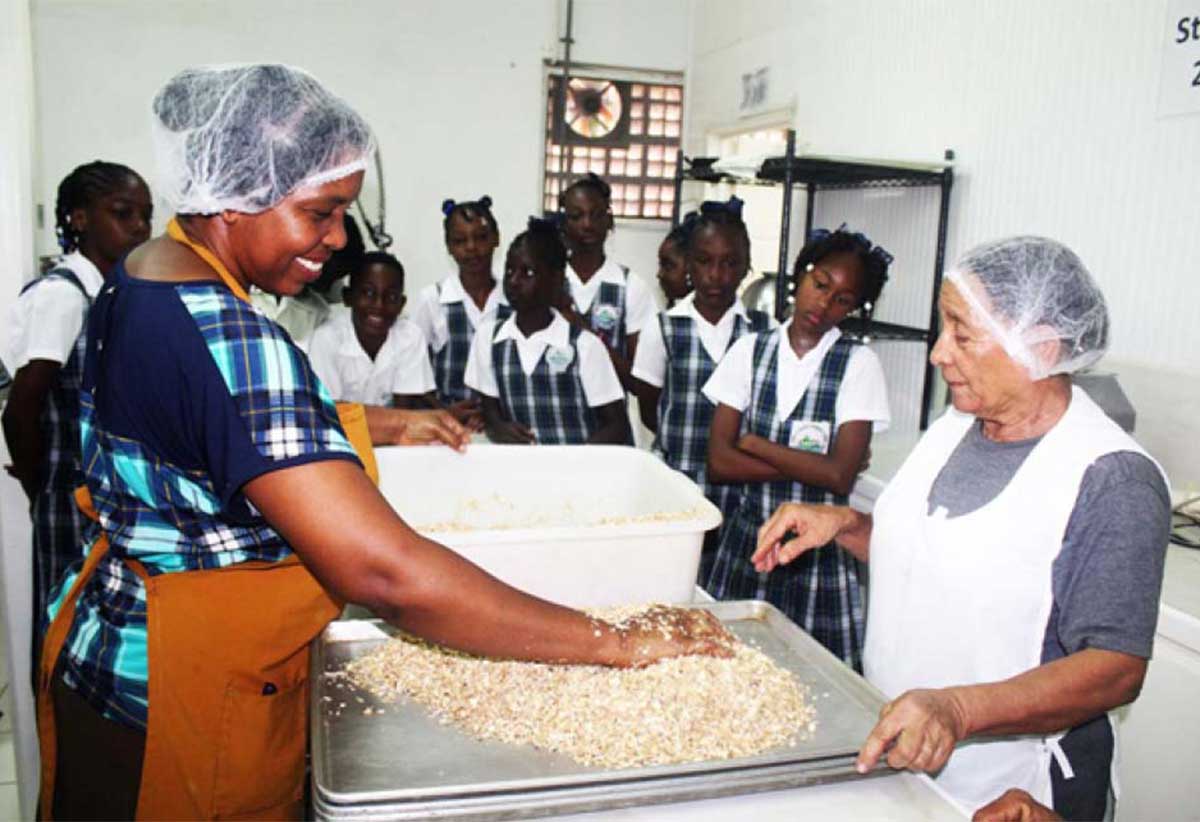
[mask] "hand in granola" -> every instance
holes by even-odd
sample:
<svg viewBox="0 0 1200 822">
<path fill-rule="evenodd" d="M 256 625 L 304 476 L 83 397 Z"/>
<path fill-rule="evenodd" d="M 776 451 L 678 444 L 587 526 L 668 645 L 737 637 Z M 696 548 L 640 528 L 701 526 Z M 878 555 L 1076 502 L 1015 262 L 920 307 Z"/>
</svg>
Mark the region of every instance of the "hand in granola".
<svg viewBox="0 0 1200 822">
<path fill-rule="evenodd" d="M 711 613 L 702 610 L 663 606 L 656 606 L 619 624 L 616 629 L 621 633 L 621 647 L 623 652 L 617 663 L 618 667 L 641 668 L 669 658 L 687 655 L 706 655 L 727 658 L 732 656 L 733 637 Z"/>
</svg>

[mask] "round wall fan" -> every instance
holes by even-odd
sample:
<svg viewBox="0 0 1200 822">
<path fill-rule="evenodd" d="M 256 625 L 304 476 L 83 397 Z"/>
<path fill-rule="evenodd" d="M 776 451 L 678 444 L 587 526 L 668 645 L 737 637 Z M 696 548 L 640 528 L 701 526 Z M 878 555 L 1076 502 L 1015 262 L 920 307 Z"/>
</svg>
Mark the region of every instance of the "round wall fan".
<svg viewBox="0 0 1200 822">
<path fill-rule="evenodd" d="M 582 137 L 593 139 L 608 136 L 620 123 L 623 110 L 622 96 L 616 84 L 612 81 L 571 78 L 568 83 L 564 120 L 571 130 Z"/>
</svg>

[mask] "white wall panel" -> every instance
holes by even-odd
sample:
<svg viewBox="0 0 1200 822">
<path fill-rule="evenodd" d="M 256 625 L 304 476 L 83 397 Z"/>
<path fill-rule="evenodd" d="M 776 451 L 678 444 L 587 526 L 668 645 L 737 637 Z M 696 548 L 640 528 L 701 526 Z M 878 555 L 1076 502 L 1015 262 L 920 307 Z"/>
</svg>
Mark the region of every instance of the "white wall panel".
<svg viewBox="0 0 1200 822">
<path fill-rule="evenodd" d="M 32 4 L 40 153 L 37 195 L 50 216 L 36 238 L 39 253 L 54 251 L 52 205 L 56 184 L 74 165 L 99 157 L 127 163 L 150 177 L 149 105 L 153 94 L 172 73 L 187 65 L 237 61 L 279 61 L 305 67 L 364 114 L 377 133 L 384 158 L 389 229 L 396 239 L 392 250 L 408 268 L 410 294 L 454 270 L 442 242 L 440 201 L 492 195 L 505 243 L 524 227 L 526 216 L 540 210 L 540 171 L 544 106 L 542 59 L 557 56 L 561 0 L 510 0 L 506 3 L 368 0 L 344 3 L 327 0 L 209 0 L 203 4 L 170 0 L 37 0 Z M 634 3 L 579 0 L 576 5 L 576 59 L 679 71 L 686 66 L 688 0 L 671 0 L 639 12 Z M 622 227 L 611 240 L 610 253 L 644 276 L 653 277 L 654 254 L 664 223 Z M 371 206 L 377 186 L 371 173 L 364 187 L 364 202 Z"/>
<path fill-rule="evenodd" d="M 1004 3 L 901 0 L 884 4 L 861 1 L 734 4 L 699 0 L 696 10 L 689 150 L 699 150 L 706 130 L 737 123 L 734 79 L 754 63 L 772 65 L 772 102 L 795 100 L 798 135 L 814 152 L 896 158 L 939 159 L 947 146 L 956 149 L 960 161 L 950 246 L 952 257 L 974 242 L 1016 232 L 1036 232 L 1059 238 L 1075 248 L 1093 270 L 1113 305 L 1115 356 L 1162 366 L 1200 372 L 1200 331 L 1192 319 L 1194 301 L 1200 294 L 1192 238 L 1200 219 L 1199 116 L 1158 119 L 1154 113 L 1165 6 L 1133 0 L 1066 0 L 1054 3 L 1020 0 Z"/>
<path fill-rule="evenodd" d="M 688 16 L 691 5 L 690 0 L 655 0 L 649 3 L 642 0 L 574 0 L 574 40 L 572 60 L 607 65 L 673 71 L 680 71 L 686 65 L 688 44 Z M 558 0 L 558 37 L 565 30 L 566 0 Z"/>
<path fill-rule="evenodd" d="M 937 161 L 949 147 L 958 154 L 947 258 L 951 260 L 976 242 L 1016 233 L 1038 233 L 1061 239 L 1076 250 L 1094 273 L 1109 301 L 1113 322 L 1112 361 L 1147 366 L 1166 383 L 1139 407 L 1139 428 L 1152 440 L 1178 431 L 1178 415 L 1170 413 L 1171 396 L 1189 396 L 1200 379 L 1200 271 L 1195 238 L 1200 222 L 1200 115 L 1157 118 L 1156 106 L 1166 3 L 1137 0 L 1011 0 L 1004 2 L 929 0 L 797 0 L 793 3 L 696 1 L 691 62 L 691 113 L 685 142 L 690 152 L 703 152 L 706 134 L 738 125 L 736 78 L 757 65 L 771 66 L 770 107 L 793 105 L 798 141 L 815 153 Z M 897 254 L 897 282 L 880 307 L 893 317 L 917 310 L 900 283 L 908 264 Z M 1180 462 L 1167 468 L 1174 476 L 1197 477 L 1200 468 Z M 902 250 L 917 237 L 894 239 L 886 216 L 878 229 Z M 1188 428 L 1188 436 L 1200 440 L 1199 421 Z M 877 219 L 869 206 L 860 219 Z"/>
</svg>

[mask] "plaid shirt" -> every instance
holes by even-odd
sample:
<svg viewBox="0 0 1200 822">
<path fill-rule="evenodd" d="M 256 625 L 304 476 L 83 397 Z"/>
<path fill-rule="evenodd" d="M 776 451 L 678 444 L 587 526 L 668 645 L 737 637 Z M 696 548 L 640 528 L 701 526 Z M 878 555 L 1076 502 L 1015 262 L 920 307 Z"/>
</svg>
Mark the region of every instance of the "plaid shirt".
<svg viewBox="0 0 1200 822">
<path fill-rule="evenodd" d="M 688 316 L 674 316 L 662 311 L 659 318 L 667 364 L 658 407 L 658 429 L 652 449 L 671 467 L 686 474 L 702 488 L 707 498 L 719 507 L 726 522 L 732 514 L 737 500 L 735 485 L 708 483 L 706 477 L 706 457 L 708 438 L 714 407 L 700 392 L 717 366 L 702 343 L 694 320 Z M 743 334 L 766 332 L 770 324 L 769 315 L 758 311 L 749 311 L 746 319 L 736 314 L 726 350 Z"/>
<path fill-rule="evenodd" d="M 104 289 L 92 312 L 81 399 L 81 428 L 85 475 L 103 528 L 111 543 L 110 551 L 82 591 L 63 654 L 63 680 L 107 718 L 135 727 L 146 727 L 148 675 L 145 586 L 121 558 L 139 559 L 150 574 L 219 568 L 251 560 L 278 561 L 292 551 L 239 491 L 219 488 L 207 472 L 172 462 L 148 443 L 111 429 L 99 400 L 113 386 L 112 374 L 127 373 L 129 366 L 108 353 L 116 346 L 104 344 L 123 333 L 113 315 L 129 280 Z M 209 414 L 213 404 L 213 363 L 229 401 L 217 404 L 233 415 L 231 431 L 245 431 L 264 469 L 324 458 L 355 458 L 340 427 L 332 400 L 286 332 L 219 284 L 177 284 L 169 289 L 193 321 L 211 362 L 171 362 L 167 366 L 194 377 L 198 396 L 182 398 Z M 157 400 L 151 387 L 134 405 L 152 420 Z M 75 568 L 60 587 L 51 608 L 51 618 L 77 574 Z M 171 419 L 169 425 L 188 426 L 188 419 Z M 127 329 L 125 351 L 136 329 Z M 134 320 L 130 310 L 119 320 Z M 176 329 L 181 338 L 190 329 Z"/>
<path fill-rule="evenodd" d="M 806 553 L 791 563 L 766 574 L 758 574 L 750 562 L 759 528 L 782 503 L 792 501 L 846 505 L 848 498 L 817 487 L 786 480 L 762 483 L 745 483 L 740 487 L 738 508 L 724 530 L 706 588 L 719 599 L 757 598 L 771 602 L 852 668 L 861 671 L 861 651 L 865 627 L 862 596 L 854 558 L 832 543 Z M 854 343 L 842 336 L 827 353 L 815 377 L 790 417 L 782 424 L 776 416 L 776 382 L 779 346 L 785 332 L 759 335 L 754 344 L 751 402 L 742 418 L 742 430 L 786 446 L 790 444 L 792 427 L 807 421 L 827 422 L 833 440 L 836 400 Z"/>
<path fill-rule="evenodd" d="M 539 444 L 584 444 L 598 428 L 597 416 L 588 404 L 580 372 L 580 360 L 577 343 L 582 330 L 573 325 L 569 328 L 569 345 L 573 353 L 570 364 L 560 371 L 551 368 L 547 360 L 550 348 L 544 351 L 532 373 L 528 375 L 522 370 L 516 343 L 513 339 L 492 340 L 492 362 L 503 411 L 508 418 L 531 429 Z M 499 320 L 495 326 L 497 336 L 503 326 Z"/>
<path fill-rule="evenodd" d="M 86 337 L 85 328 L 81 327 L 70 355 L 59 369 L 46 401 L 41 419 L 41 428 L 46 450 L 43 468 L 45 483 L 32 505 L 33 539 L 33 614 L 43 614 L 52 589 L 71 564 L 81 557 L 84 537 L 89 525 L 74 501 L 73 490 L 84 482 L 81 467 L 79 420 L 79 390 Z M 61 278 L 78 289 L 90 307 L 92 300 L 82 282 L 71 269 L 59 266 L 22 288 L 22 294 L 51 278 Z M 40 645 L 41 630 L 34 641 Z M 35 644 L 34 659 L 40 649 Z"/>
<path fill-rule="evenodd" d="M 471 324 L 464 304 L 460 302 L 442 304 L 447 323 L 448 339 L 439 351 L 434 351 L 430 346 L 430 357 L 433 367 L 439 402 L 449 404 L 472 398 L 472 391 L 463 383 L 463 376 L 469 356 L 475 329 Z M 507 303 L 501 302 L 496 305 L 495 314 L 497 327 L 513 312 Z M 437 287 L 437 293 L 441 295 L 441 283 Z"/>
</svg>

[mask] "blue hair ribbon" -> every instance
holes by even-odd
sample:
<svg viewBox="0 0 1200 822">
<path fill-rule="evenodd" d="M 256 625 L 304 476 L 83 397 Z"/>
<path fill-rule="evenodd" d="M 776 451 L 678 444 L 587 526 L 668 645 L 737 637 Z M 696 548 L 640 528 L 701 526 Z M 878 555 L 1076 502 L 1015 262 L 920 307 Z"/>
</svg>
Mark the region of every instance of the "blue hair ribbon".
<svg viewBox="0 0 1200 822">
<path fill-rule="evenodd" d="M 552 231 L 557 232 L 561 229 L 562 219 L 560 214 L 548 214 L 545 218 L 541 218 L 534 216 L 529 217 L 527 223 L 527 229 L 530 231 Z"/>
<path fill-rule="evenodd" d="M 735 196 L 731 196 L 728 201 L 724 202 L 718 201 L 706 201 L 701 204 L 699 210 L 700 213 L 710 215 L 720 213 L 727 213 L 741 220 L 743 209 L 744 201 Z"/>
</svg>

